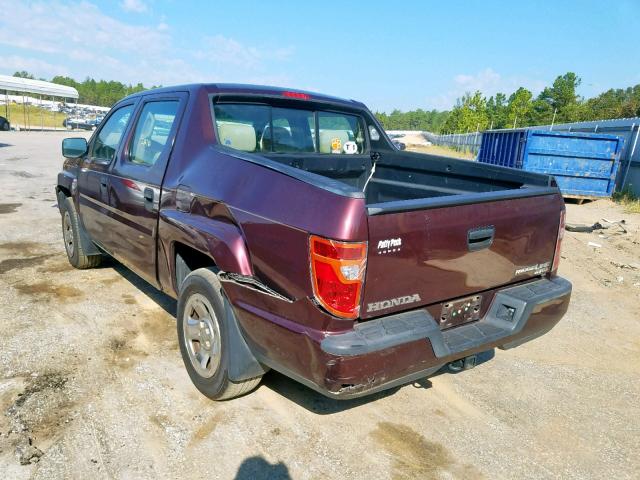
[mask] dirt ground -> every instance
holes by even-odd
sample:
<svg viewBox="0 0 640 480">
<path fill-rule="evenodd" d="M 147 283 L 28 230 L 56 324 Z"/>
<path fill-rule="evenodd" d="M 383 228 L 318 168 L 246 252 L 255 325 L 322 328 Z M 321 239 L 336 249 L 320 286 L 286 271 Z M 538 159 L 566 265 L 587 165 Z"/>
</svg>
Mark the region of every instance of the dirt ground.
<svg viewBox="0 0 640 480">
<path fill-rule="evenodd" d="M 190 382 L 177 349 L 173 302 L 114 262 L 96 270 L 80 271 L 70 268 L 65 257 L 53 187 L 61 164 L 60 143 L 64 133 L 0 132 L 0 453 L 0 478 L 15 479 L 100 478 L 323 479 L 378 478 L 507 478 L 638 479 L 640 443 L 640 215 L 627 214 L 610 201 L 567 205 L 569 222 L 593 223 L 602 219 L 626 221 L 627 234 L 615 227 L 590 233 L 566 233 L 560 273 L 574 283 L 574 293 L 568 314 L 555 329 L 542 338 L 514 350 L 490 352 L 485 363 L 457 375 L 447 373 L 359 401 L 337 402 L 325 398 L 275 372 L 268 373 L 257 391 L 239 399 L 217 404 L 200 395 Z"/>
<path fill-rule="evenodd" d="M 430 144 L 422 134 L 418 132 L 404 134 L 396 140 L 405 143 L 407 150 L 420 153 L 425 153 L 435 155 L 446 156 L 471 160 L 476 156 L 472 152 L 463 150 L 459 151 L 448 147 Z"/>
</svg>

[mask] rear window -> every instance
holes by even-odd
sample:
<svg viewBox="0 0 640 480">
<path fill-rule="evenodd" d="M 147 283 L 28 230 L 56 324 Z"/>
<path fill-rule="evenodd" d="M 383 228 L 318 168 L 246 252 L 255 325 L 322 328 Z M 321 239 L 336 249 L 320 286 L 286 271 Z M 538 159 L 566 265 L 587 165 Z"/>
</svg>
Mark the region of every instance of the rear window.
<svg viewBox="0 0 640 480">
<path fill-rule="evenodd" d="M 224 145 L 241 151 L 267 153 L 313 153 L 336 154 L 364 154 L 366 146 L 362 117 L 345 113 L 274 107 L 267 105 L 219 103 L 213 106 L 216 126 L 219 142 Z"/>
</svg>

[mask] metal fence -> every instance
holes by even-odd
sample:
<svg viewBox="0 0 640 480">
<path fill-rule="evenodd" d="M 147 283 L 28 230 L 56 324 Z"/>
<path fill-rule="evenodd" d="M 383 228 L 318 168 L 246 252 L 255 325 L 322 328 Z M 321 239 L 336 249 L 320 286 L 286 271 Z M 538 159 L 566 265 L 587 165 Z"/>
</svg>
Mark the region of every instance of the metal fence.
<svg viewBox="0 0 640 480">
<path fill-rule="evenodd" d="M 481 132 L 477 132 L 462 134 L 454 134 L 440 135 L 429 132 L 425 132 L 424 137 L 435 145 L 444 146 L 461 152 L 470 153 L 477 155 L 479 151 L 481 142 L 482 134 Z"/>
</svg>

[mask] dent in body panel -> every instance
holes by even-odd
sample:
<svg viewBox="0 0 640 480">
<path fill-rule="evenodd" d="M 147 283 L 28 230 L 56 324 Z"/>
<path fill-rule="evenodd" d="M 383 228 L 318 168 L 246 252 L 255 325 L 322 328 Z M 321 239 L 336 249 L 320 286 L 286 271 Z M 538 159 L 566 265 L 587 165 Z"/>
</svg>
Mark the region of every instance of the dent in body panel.
<svg viewBox="0 0 640 480">
<path fill-rule="evenodd" d="M 176 243 L 182 243 L 212 258 L 218 268 L 222 270 L 249 276 L 253 276 L 253 271 L 247 249 L 241 232 L 236 225 L 222 219 L 199 216 L 171 209 L 164 209 L 160 211 L 159 229 L 159 240 L 162 245 L 160 249 L 170 256 L 164 261 L 170 266 L 163 276 L 167 286 L 177 295 L 177 286 L 175 282 L 175 265 Z"/>
</svg>

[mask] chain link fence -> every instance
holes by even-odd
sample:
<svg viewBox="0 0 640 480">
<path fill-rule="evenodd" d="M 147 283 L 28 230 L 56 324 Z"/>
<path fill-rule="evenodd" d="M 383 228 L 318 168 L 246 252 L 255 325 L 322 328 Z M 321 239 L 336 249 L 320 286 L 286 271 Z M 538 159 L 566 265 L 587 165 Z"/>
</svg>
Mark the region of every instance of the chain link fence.
<svg viewBox="0 0 640 480">
<path fill-rule="evenodd" d="M 462 134 L 452 134 L 442 135 L 429 132 L 425 132 L 424 135 L 427 139 L 429 141 L 436 145 L 446 147 L 461 152 L 470 153 L 476 156 L 479 152 L 482 136 L 482 132 L 477 132 Z"/>
</svg>

